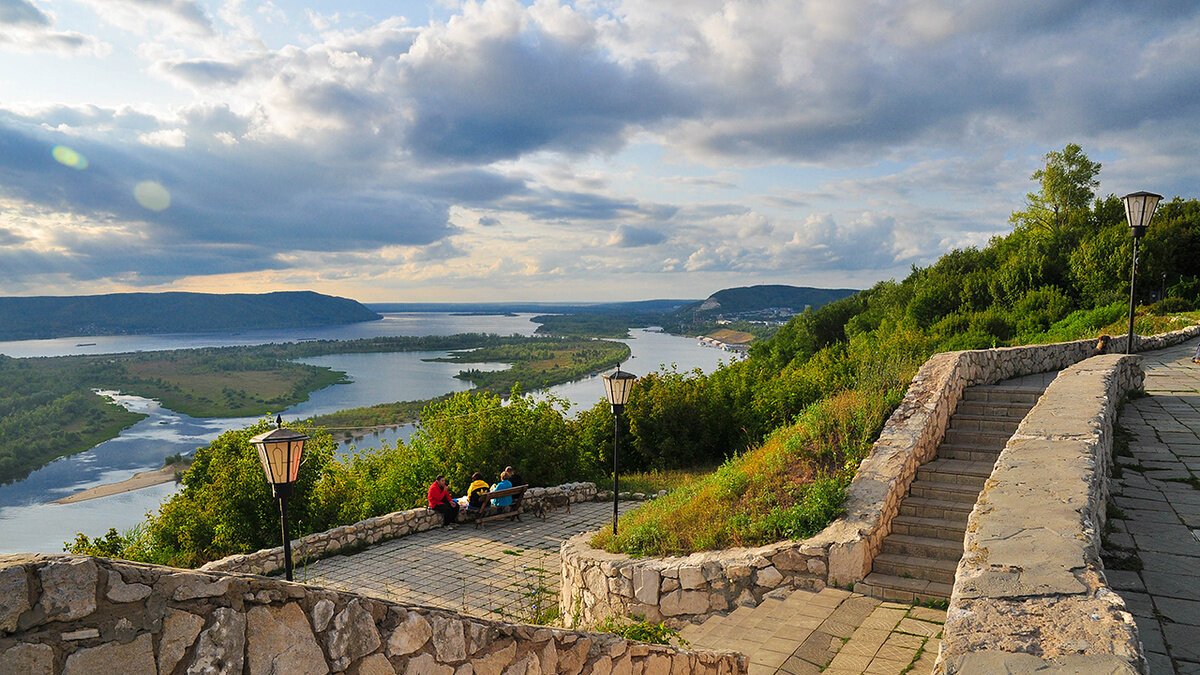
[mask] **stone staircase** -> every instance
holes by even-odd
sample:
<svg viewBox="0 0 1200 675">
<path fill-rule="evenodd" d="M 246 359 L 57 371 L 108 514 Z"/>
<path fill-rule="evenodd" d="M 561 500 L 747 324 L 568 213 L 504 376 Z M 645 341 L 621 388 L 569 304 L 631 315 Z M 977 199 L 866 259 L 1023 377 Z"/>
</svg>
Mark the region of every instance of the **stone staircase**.
<svg viewBox="0 0 1200 675">
<path fill-rule="evenodd" d="M 957 407 L 935 458 L 919 468 L 879 553 L 874 559 L 871 573 L 855 586 L 855 591 L 886 600 L 911 603 L 932 600 L 949 600 L 956 569 L 963 552 L 963 540 L 968 516 L 1002 449 L 1045 389 L 1045 378 L 1039 376 L 1014 380 L 994 385 L 968 387 Z"/>
<path fill-rule="evenodd" d="M 815 675 L 820 672 L 839 673 L 909 673 L 923 675 L 932 671 L 945 618 L 945 611 L 891 603 L 836 588 L 826 588 L 819 592 L 802 590 L 772 594 L 755 607 L 743 606 L 726 615 L 712 615 L 701 624 L 684 626 L 679 635 L 695 649 L 733 650 L 747 654 L 749 675 Z"/>
</svg>

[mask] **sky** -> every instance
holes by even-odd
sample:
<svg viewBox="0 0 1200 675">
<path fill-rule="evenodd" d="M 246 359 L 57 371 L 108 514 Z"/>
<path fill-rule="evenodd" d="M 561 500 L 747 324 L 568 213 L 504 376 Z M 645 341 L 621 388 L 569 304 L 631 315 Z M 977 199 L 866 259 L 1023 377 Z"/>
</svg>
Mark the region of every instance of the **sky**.
<svg viewBox="0 0 1200 675">
<path fill-rule="evenodd" d="M 769 283 L 862 289 L 1008 231 L 1045 153 L 1076 142 L 1101 165 L 1099 196 L 1144 190 L 1193 198 L 1200 167 L 1200 1 L 1043 0 L 738 1 L 680 0 L 483 0 L 0 0 L 0 294 L 17 296 L 149 291 L 257 292 L 307 289 L 369 302 L 604 301 L 705 297 L 722 288 Z"/>
</svg>

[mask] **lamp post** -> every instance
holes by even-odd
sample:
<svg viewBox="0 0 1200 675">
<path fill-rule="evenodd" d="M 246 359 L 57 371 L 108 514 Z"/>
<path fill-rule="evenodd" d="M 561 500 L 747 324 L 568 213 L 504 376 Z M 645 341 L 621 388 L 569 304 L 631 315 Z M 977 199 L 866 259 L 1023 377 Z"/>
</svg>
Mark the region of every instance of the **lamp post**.
<svg viewBox="0 0 1200 675">
<path fill-rule="evenodd" d="M 1153 215 L 1157 205 L 1162 198 L 1161 195 L 1143 191 L 1126 194 L 1122 199 L 1124 203 L 1127 220 L 1130 226 L 1133 239 L 1133 251 L 1131 267 L 1131 282 L 1126 353 L 1131 355 L 1134 338 L 1134 313 L 1139 240 L 1144 235 Z"/>
<path fill-rule="evenodd" d="M 614 453 L 613 457 L 614 475 L 613 506 L 613 536 L 617 535 L 619 479 L 619 419 L 627 402 L 633 385 L 637 378 L 633 374 L 621 371 L 619 362 L 615 373 L 602 376 L 609 401 L 614 415 Z"/>
<path fill-rule="evenodd" d="M 271 484 L 273 494 L 279 501 L 281 517 L 281 527 L 284 551 L 286 580 L 293 581 L 293 571 L 287 510 L 287 500 L 297 479 L 307 436 L 292 430 L 283 428 L 281 416 L 277 416 L 275 429 L 255 436 L 249 440 L 255 446 L 267 480 Z"/>
</svg>

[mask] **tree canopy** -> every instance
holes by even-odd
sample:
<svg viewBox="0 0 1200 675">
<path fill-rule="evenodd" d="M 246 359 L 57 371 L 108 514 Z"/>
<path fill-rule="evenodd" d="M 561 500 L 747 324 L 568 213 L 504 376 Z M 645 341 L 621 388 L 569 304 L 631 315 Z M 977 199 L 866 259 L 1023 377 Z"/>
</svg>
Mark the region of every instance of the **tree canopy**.
<svg viewBox="0 0 1200 675">
<path fill-rule="evenodd" d="M 1040 191 L 1027 193 L 1025 210 L 1013 213 L 1012 222 L 1016 225 L 1040 228 L 1050 231 L 1057 231 L 1067 223 L 1072 214 L 1086 210 L 1095 196 L 1101 164 L 1090 160 L 1079 145 L 1070 142 L 1060 151 L 1051 151 L 1044 156 L 1045 165 L 1032 174 L 1031 180 L 1039 182 Z"/>
</svg>

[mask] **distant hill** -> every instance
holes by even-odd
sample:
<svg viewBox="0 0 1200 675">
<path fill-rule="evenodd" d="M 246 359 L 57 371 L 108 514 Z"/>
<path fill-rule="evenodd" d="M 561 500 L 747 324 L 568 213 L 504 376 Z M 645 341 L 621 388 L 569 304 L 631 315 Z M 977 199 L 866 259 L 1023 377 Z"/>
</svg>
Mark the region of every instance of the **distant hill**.
<svg viewBox="0 0 1200 675">
<path fill-rule="evenodd" d="M 673 311 L 686 304 L 697 302 L 693 299 L 655 299 L 657 300 L 595 303 L 510 302 L 478 303 L 410 303 L 399 302 L 367 303 L 368 307 L 377 312 L 446 312 L 472 314 L 543 313 L 582 314 L 621 312 L 642 313 L 665 313 Z"/>
<path fill-rule="evenodd" d="M 808 305 L 815 309 L 834 301 L 857 293 L 858 289 L 826 289 L 785 285 L 757 285 L 756 286 L 729 288 L 714 293 L 703 301 L 685 305 L 678 310 L 677 314 L 683 316 L 699 315 L 701 317 L 721 315 L 729 316 L 769 310 L 773 308 L 787 309 L 799 314 Z"/>
<path fill-rule="evenodd" d="M 304 291 L 257 294 L 212 294 L 177 292 L 157 293 L 127 293 L 90 296 L 70 296 L 14 297 L 0 298 L 0 340 L 40 339 L 57 337 L 223 331 L 274 328 L 298 328 L 376 320 L 382 317 L 354 300 Z"/>
</svg>

